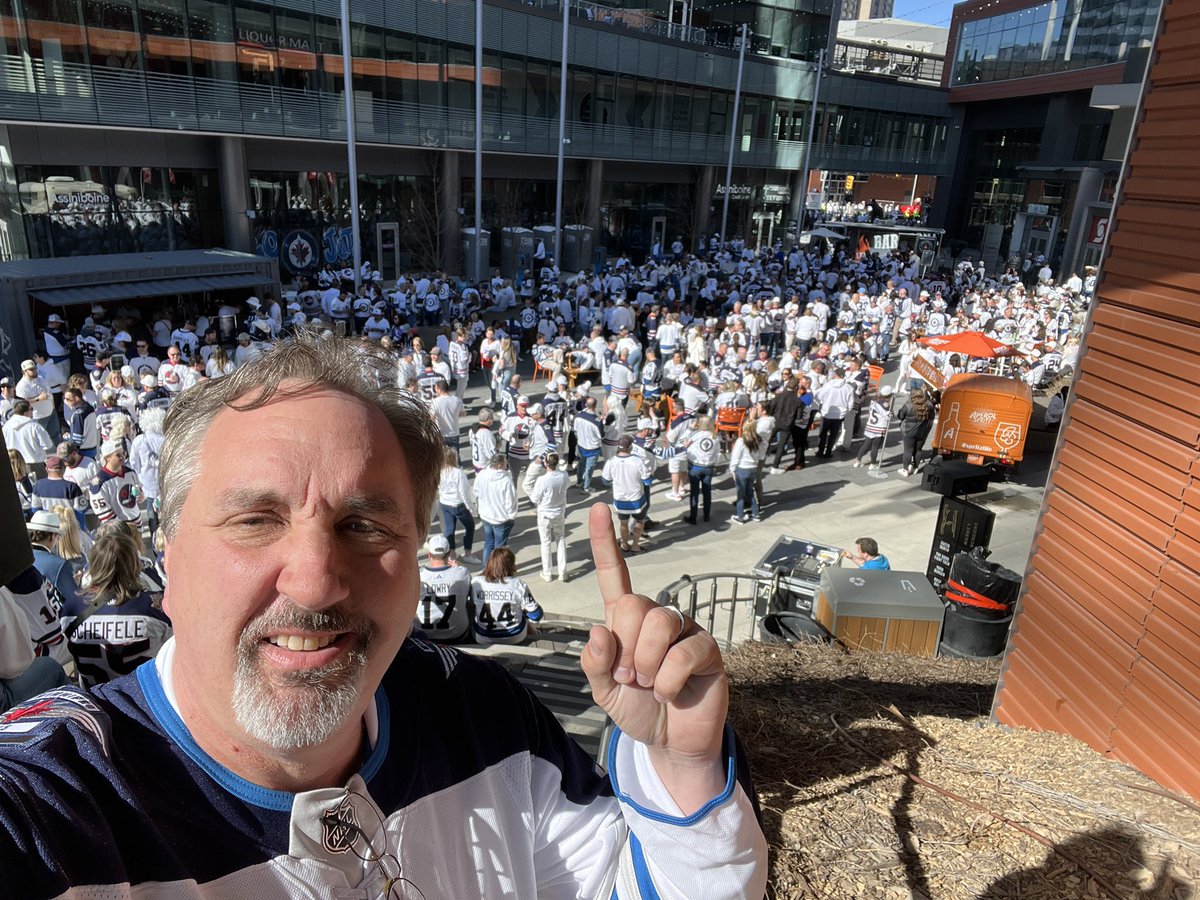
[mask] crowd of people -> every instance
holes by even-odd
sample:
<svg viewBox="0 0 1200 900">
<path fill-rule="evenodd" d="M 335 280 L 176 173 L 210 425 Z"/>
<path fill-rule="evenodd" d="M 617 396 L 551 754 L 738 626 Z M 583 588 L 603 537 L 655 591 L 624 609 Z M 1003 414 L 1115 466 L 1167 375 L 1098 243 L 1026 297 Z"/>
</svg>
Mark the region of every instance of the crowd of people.
<svg viewBox="0 0 1200 900">
<path fill-rule="evenodd" d="M 425 401 L 446 447 L 435 511 L 442 530 L 429 545 L 419 630 L 435 640 L 522 641 L 542 614 L 532 591 L 518 576 L 509 541 L 521 515 L 536 521 L 542 580 L 568 579 L 567 512 L 571 499 L 607 491 L 620 523 L 620 548 L 629 555 L 650 549 L 652 485 L 670 481 L 654 502 L 680 503 L 689 526 L 713 520 L 715 492 L 729 498 L 733 525 L 755 524 L 764 518 L 764 477 L 824 463 L 840 453 L 855 466 L 897 465 L 901 477 L 920 471 L 939 398 L 912 365 L 919 355 L 945 375 L 982 369 L 988 361 L 935 352 L 921 338 L 972 330 L 1020 347 L 1022 360 L 1007 373 L 1047 387 L 1074 363 L 1081 320 L 1094 284 L 1094 272 L 1057 283 L 1048 267 L 990 272 L 966 262 L 949 271 L 924 272 L 915 253 L 861 254 L 819 241 L 807 247 L 751 247 L 713 237 L 687 253 L 679 240 L 637 265 L 623 256 L 601 271 L 563 275 L 547 257 L 535 271 L 469 285 L 441 273 L 413 274 L 388 287 L 370 269 L 323 269 L 285 293 L 204 308 L 154 310 L 96 305 L 74 330 L 56 313 L 47 317 L 36 356 L 22 362 L 20 379 L 0 379 L 0 418 L 22 504 L 48 554 L 68 559 L 78 591 L 89 581 L 88 546 L 96 526 L 122 526 L 139 541 L 140 572 L 153 573 L 159 510 L 157 470 L 164 416 L 179 396 L 200 381 L 225 377 L 301 327 L 349 335 L 382 346 L 394 361 L 396 384 Z M 52 616 L 29 610 L 32 640 L 39 656 L 70 651 L 61 622 L 81 608 L 65 581 L 51 592 Z M 887 441 L 898 423 L 898 460 Z"/>
</svg>

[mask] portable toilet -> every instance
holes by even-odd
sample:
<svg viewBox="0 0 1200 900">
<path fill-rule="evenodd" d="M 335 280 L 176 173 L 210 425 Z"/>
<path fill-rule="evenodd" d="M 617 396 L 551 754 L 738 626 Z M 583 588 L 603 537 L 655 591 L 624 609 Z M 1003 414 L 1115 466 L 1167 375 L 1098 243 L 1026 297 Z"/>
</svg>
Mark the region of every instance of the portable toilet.
<svg viewBox="0 0 1200 900">
<path fill-rule="evenodd" d="M 486 229 L 478 231 L 474 228 L 463 228 L 462 233 L 462 242 L 464 269 L 468 282 L 477 283 L 486 278 L 489 271 L 490 237 L 490 232 Z M 477 242 L 480 249 L 478 272 L 475 266 L 475 252 Z"/>
<path fill-rule="evenodd" d="M 555 254 L 555 243 L 556 229 L 551 225 L 540 225 L 533 228 L 534 236 L 534 246 L 535 252 L 539 242 L 544 242 L 545 248 L 545 255 L 547 259 L 553 258 Z M 530 267 L 540 267 L 536 260 L 531 258 Z M 561 269 L 561 261 L 556 260 L 560 265 Z"/>
<path fill-rule="evenodd" d="M 533 231 L 522 227 L 504 227 L 502 231 L 501 266 L 502 275 L 507 278 L 515 278 L 519 269 L 528 267 L 531 263 L 535 246 Z"/>
<path fill-rule="evenodd" d="M 591 264 L 593 245 L 593 229 L 585 225 L 568 225 L 564 227 L 562 254 L 562 259 L 558 261 L 560 270 L 564 272 L 577 272 L 588 268 Z"/>
</svg>

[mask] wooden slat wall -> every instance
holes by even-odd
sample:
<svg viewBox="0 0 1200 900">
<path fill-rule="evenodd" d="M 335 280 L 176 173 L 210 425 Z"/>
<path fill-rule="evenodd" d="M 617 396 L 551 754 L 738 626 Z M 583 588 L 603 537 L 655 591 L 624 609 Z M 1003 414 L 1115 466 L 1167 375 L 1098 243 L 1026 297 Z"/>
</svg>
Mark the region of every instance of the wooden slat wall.
<svg viewBox="0 0 1200 900">
<path fill-rule="evenodd" d="M 1135 766 L 1166 785 L 1200 798 L 1200 262 L 1200 1 L 1171 0 L 1167 4 L 1137 134 L 1071 402 L 994 707 L 1000 723 L 1071 733 L 1097 750 Z"/>
</svg>

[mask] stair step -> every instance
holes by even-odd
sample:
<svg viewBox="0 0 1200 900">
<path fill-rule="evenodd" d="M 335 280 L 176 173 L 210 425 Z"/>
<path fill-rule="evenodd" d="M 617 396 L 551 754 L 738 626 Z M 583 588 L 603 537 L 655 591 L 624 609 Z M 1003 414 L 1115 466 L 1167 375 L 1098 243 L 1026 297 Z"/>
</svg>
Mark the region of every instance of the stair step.
<svg viewBox="0 0 1200 900">
<path fill-rule="evenodd" d="M 603 710 L 594 703 L 588 681 L 581 669 L 579 658 L 587 639 L 588 629 L 593 623 L 586 620 L 568 620 L 543 623 L 537 638 L 525 644 L 480 646 L 466 645 L 458 649 L 471 654 L 490 658 L 503 665 L 553 713 L 564 729 L 587 753 L 596 758 L 608 719 Z"/>
</svg>

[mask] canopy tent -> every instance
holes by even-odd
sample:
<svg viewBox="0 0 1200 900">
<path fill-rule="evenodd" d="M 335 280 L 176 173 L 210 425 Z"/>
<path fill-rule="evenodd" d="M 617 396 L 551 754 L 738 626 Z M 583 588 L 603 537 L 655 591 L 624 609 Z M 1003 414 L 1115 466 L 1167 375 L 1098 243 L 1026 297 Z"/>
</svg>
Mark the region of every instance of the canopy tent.
<svg viewBox="0 0 1200 900">
<path fill-rule="evenodd" d="M 274 276 L 246 273 L 242 274 L 224 274 L 139 281 L 132 281 L 59 288 L 40 288 L 30 291 L 30 295 L 49 305 L 62 307 L 88 303 L 99 303 L 153 297 L 205 292 L 216 290 L 278 285 Z"/>
<path fill-rule="evenodd" d="M 818 228 L 804 233 L 810 237 L 823 238 L 831 240 L 845 240 L 848 235 L 826 228 Z"/>
<path fill-rule="evenodd" d="M 974 358 L 1004 358 L 1025 355 L 1014 346 L 1004 343 L 977 331 L 968 331 L 957 333 L 919 338 L 918 342 L 940 352 L 955 353 Z"/>
</svg>

